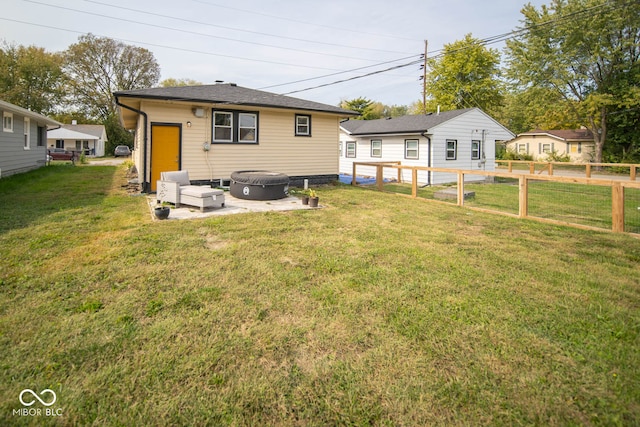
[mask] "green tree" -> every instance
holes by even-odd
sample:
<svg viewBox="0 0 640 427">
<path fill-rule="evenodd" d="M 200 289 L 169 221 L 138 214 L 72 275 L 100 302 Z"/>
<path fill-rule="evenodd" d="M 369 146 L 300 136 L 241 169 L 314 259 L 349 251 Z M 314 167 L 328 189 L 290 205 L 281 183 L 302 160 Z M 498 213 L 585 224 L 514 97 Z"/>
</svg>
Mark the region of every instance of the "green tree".
<svg viewBox="0 0 640 427">
<path fill-rule="evenodd" d="M 195 80 L 183 78 L 179 79 L 173 78 L 168 78 L 160 82 L 159 87 L 169 87 L 192 86 L 196 86 L 204 84 Z"/>
<path fill-rule="evenodd" d="M 467 34 L 464 39 L 444 46 L 444 53 L 428 61 L 429 71 L 426 76 L 425 89 L 428 101 L 426 107 L 427 111 L 435 111 L 439 105 L 444 110 L 478 107 L 490 114 L 494 115 L 498 113 L 503 103 L 504 91 L 501 79 L 500 62 L 500 55 L 497 50 L 486 48 L 481 41 Z"/>
<path fill-rule="evenodd" d="M 4 44 L 0 49 L 0 99 L 45 115 L 51 115 L 63 101 L 64 94 L 63 90 L 65 79 L 61 66 L 61 58 L 60 54 L 48 53 L 44 49 L 33 46 L 26 47 Z"/>
<path fill-rule="evenodd" d="M 521 37 L 507 42 L 508 64 L 508 75 L 526 91 L 536 87 L 552 92 L 564 100 L 563 104 L 572 114 L 575 120 L 592 131 L 596 148 L 595 161 L 602 162 L 603 150 L 609 129 L 608 113 L 639 107 L 640 101 L 637 90 L 632 90 L 628 83 L 634 81 L 637 89 L 638 61 L 640 54 L 640 3 L 636 1 L 620 0 L 554 0 L 549 6 L 543 5 L 539 10 L 529 3 L 521 10 L 524 17 Z"/>
<path fill-rule="evenodd" d="M 373 101 L 363 97 L 359 97 L 351 100 L 345 100 L 341 101 L 340 106 L 342 108 L 353 111 L 357 112 L 361 115 L 356 119 L 363 120 L 368 120 L 378 118 L 381 111 L 377 113 L 375 104 Z"/>
<path fill-rule="evenodd" d="M 79 37 L 78 43 L 71 45 L 66 51 L 64 55 L 65 62 L 64 69 L 69 78 L 69 95 L 74 107 L 84 111 L 90 116 L 106 120 L 116 115 L 116 106 L 113 91 L 119 91 L 153 87 L 158 83 L 160 75 L 160 68 L 151 52 L 143 48 L 128 45 L 109 38 L 100 38 L 90 34 Z"/>
</svg>

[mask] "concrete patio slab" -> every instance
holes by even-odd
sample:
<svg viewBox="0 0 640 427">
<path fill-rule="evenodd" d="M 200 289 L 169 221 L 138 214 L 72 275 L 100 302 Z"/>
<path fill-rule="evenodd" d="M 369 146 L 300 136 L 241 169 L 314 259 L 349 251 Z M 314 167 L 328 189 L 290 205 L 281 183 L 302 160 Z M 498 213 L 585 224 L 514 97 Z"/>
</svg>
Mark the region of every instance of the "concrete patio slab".
<svg viewBox="0 0 640 427">
<path fill-rule="evenodd" d="M 172 207 L 168 220 L 174 220 L 204 218 L 216 216 L 238 214 L 252 212 L 284 211 L 316 209 L 303 204 L 299 198 L 291 196 L 282 199 L 266 201 L 245 200 L 231 196 L 229 192 L 225 192 L 225 206 L 222 208 L 208 208 L 202 213 L 199 208 L 184 205 L 176 209 Z M 156 205 L 155 195 L 148 198 L 151 214 L 156 221 L 153 210 Z"/>
</svg>

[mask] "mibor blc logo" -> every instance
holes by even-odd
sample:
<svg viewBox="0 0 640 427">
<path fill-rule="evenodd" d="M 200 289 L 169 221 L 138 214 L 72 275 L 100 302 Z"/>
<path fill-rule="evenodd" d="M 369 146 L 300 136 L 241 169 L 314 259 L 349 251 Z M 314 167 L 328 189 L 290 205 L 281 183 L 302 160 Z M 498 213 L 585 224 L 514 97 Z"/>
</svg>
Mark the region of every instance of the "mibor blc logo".
<svg viewBox="0 0 640 427">
<path fill-rule="evenodd" d="M 62 416 L 62 408 L 49 408 L 56 403 L 57 397 L 56 393 L 50 389 L 44 389 L 39 394 L 30 389 L 23 389 L 19 395 L 19 400 L 23 407 L 23 408 L 13 410 L 13 415 L 24 416 Z M 37 403 L 39 403 L 46 408 L 40 408 L 39 405 L 32 406 Z"/>
</svg>

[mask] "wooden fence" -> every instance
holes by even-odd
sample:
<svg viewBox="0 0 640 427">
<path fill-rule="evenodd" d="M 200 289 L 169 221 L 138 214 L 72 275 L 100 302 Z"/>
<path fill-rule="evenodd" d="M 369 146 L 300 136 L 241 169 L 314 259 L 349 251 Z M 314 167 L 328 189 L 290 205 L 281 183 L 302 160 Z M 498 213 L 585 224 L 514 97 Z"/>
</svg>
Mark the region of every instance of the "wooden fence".
<svg viewBox="0 0 640 427">
<path fill-rule="evenodd" d="M 523 161 L 511 160 L 495 160 L 496 164 L 506 164 L 509 173 L 513 173 L 513 166 L 522 164 L 528 166 L 530 174 L 535 174 L 537 165 L 543 165 L 542 169 L 538 170 L 537 173 L 540 174 L 546 171 L 550 177 L 554 174 L 554 169 L 563 168 L 570 168 L 573 170 L 577 170 L 584 169 L 584 174 L 585 178 L 591 178 L 594 169 L 599 170 L 605 168 L 628 169 L 629 179 L 631 181 L 636 181 L 637 171 L 640 167 L 638 164 L 616 163 L 578 163 L 556 162 Z"/>
<path fill-rule="evenodd" d="M 516 174 L 501 172 L 477 171 L 427 167 L 404 166 L 399 162 L 353 162 L 353 172 L 352 185 L 357 185 L 356 179 L 357 175 L 357 166 L 367 166 L 376 168 L 376 188 L 380 191 L 384 191 L 384 185 L 383 174 L 384 168 L 398 169 L 398 182 L 402 182 L 402 170 L 410 170 L 412 178 L 411 185 L 411 197 L 418 198 L 418 171 L 429 171 L 453 174 L 457 176 L 456 186 L 457 190 L 457 206 L 465 206 L 465 176 L 483 176 L 489 179 L 501 178 L 518 179 L 518 211 L 517 218 L 528 218 L 551 223 L 588 229 L 601 230 L 607 229 L 570 222 L 554 220 L 530 215 L 529 210 L 529 184 L 533 181 L 544 181 L 592 186 L 611 187 L 611 232 L 625 232 L 625 189 L 629 188 L 640 189 L 640 182 L 574 177 L 568 177 L 548 175 Z M 485 208 L 468 207 L 472 209 L 511 216 L 515 215 L 504 212 Z"/>
</svg>

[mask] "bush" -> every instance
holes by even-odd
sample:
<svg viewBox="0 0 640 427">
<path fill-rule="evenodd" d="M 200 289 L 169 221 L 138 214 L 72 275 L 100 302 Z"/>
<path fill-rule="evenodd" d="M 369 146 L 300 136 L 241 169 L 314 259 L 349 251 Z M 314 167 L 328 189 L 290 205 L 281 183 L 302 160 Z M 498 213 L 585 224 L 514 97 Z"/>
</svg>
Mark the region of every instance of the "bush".
<svg viewBox="0 0 640 427">
<path fill-rule="evenodd" d="M 567 154 L 561 155 L 555 150 L 551 151 L 553 152 L 547 153 L 547 161 L 552 162 L 570 162 L 570 156 Z"/>
<path fill-rule="evenodd" d="M 514 160 L 527 161 L 531 161 L 533 160 L 533 156 L 529 154 L 523 153 L 516 153 L 514 150 L 508 149 L 502 153 L 502 157 L 501 160 Z"/>
</svg>

